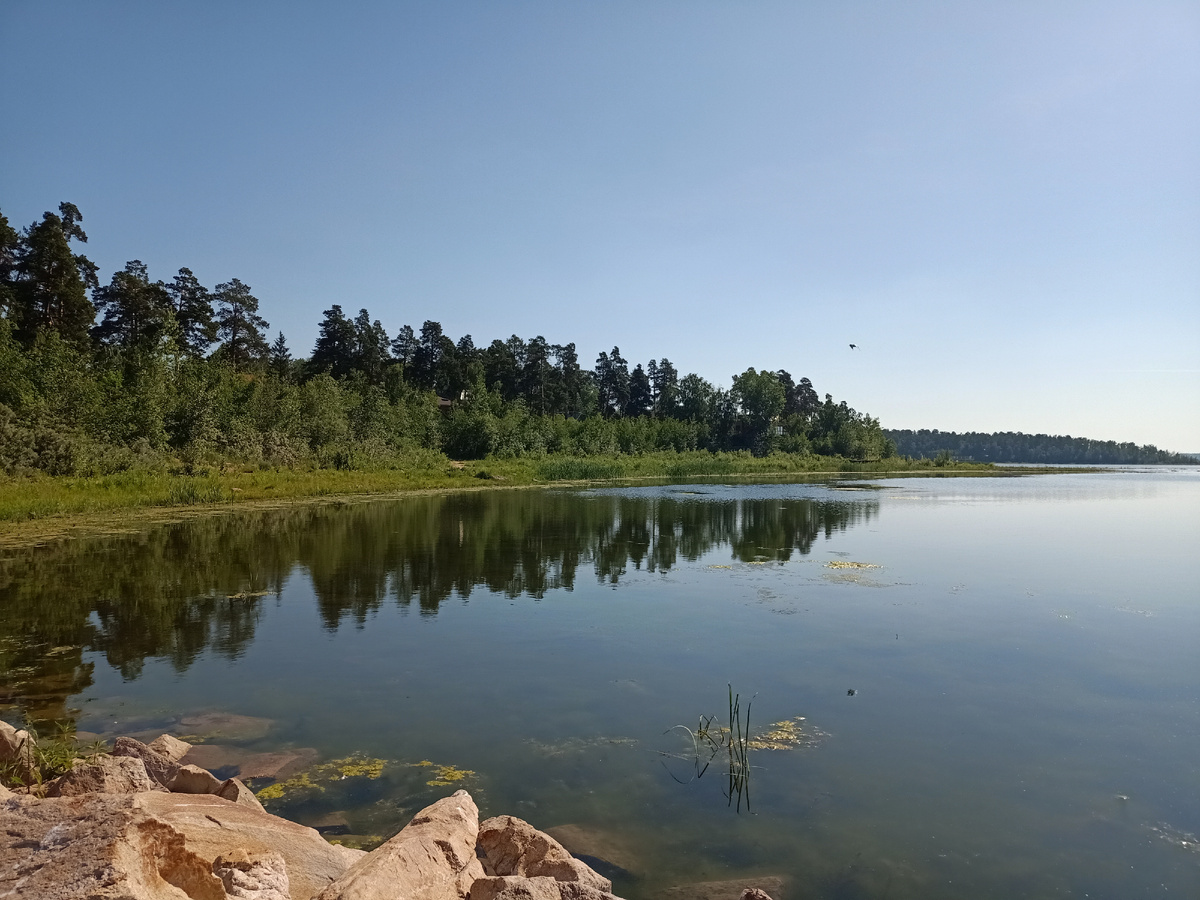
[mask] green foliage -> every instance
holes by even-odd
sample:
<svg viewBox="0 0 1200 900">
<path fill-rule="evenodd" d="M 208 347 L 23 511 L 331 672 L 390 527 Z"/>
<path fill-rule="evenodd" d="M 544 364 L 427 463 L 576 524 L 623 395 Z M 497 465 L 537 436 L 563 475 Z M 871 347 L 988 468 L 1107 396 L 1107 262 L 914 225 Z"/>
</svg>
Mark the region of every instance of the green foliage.
<svg viewBox="0 0 1200 900">
<path fill-rule="evenodd" d="M 92 263 L 72 251 L 71 241 L 86 241 L 78 208 L 65 204 L 19 234 L 0 216 L 0 462 L 4 474 L 23 477 L 35 472 L 64 476 L 273 468 L 366 472 L 399 470 L 419 453 L 445 454 L 457 460 L 537 460 L 561 456 L 602 458 L 599 470 L 612 471 L 618 456 L 636 459 L 629 470 L 677 473 L 745 470 L 751 455 L 780 471 L 807 471 L 810 456 L 826 457 L 826 468 L 872 464 L 891 458 L 895 449 L 875 420 L 827 397 L 822 405 L 807 377 L 796 380 L 786 370 L 746 369 L 725 392 L 694 373 L 681 375 L 667 358 L 632 364 L 615 348 L 598 356 L 593 371 L 582 369 L 575 344 L 514 336 L 478 347 L 469 334 L 454 340 L 433 320 L 424 321 L 418 334 L 406 324 L 393 340 L 365 308 L 351 320 L 338 304 L 326 309 L 312 358 L 293 360 L 282 332 L 268 348 L 258 298 L 236 277 L 210 291 L 185 267 L 166 285 L 135 259 L 100 287 Z M 180 504 L 206 502 L 191 487 L 179 487 Z M 172 501 L 164 486 L 151 502 Z M 97 325 L 89 288 L 102 316 Z"/>
<path fill-rule="evenodd" d="M 81 744 L 76 740 L 74 720 L 67 719 L 53 723 L 53 732 L 41 737 L 33 722 L 27 720 L 22 728 L 28 733 L 30 742 L 28 762 L 12 761 L 0 763 L 0 783 L 8 787 L 39 787 L 49 781 L 70 771 L 78 761 L 89 763 L 105 751 L 104 745 L 100 742 Z"/>
<path fill-rule="evenodd" d="M 1102 441 L 1066 436 L 1013 432 L 981 433 L 976 432 L 958 433 L 923 429 L 918 431 L 906 430 L 887 430 L 886 435 L 904 456 L 942 460 L 942 466 L 954 458 L 984 462 L 1003 462 L 1037 464 L 1109 465 L 1156 464 L 1195 465 L 1199 461 L 1191 456 L 1160 450 L 1152 445 L 1139 446 L 1128 442 Z"/>
</svg>

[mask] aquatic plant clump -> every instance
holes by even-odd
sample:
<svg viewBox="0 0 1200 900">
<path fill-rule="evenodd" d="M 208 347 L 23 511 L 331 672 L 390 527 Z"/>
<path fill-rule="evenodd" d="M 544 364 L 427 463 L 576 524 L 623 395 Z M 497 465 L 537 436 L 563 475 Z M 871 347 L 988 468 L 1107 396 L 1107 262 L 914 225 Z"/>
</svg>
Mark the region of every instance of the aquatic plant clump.
<svg viewBox="0 0 1200 900">
<path fill-rule="evenodd" d="M 439 765 L 426 759 L 410 765 L 415 767 L 434 768 L 435 778 L 426 781 L 427 785 L 433 787 L 451 786 L 457 783 L 476 776 L 475 771 L 462 769 L 452 765 Z"/>
<path fill-rule="evenodd" d="M 387 761 L 360 755 L 354 755 L 341 759 L 333 760 L 311 767 L 288 779 L 276 782 L 258 791 L 257 796 L 262 801 L 291 800 L 326 792 L 326 786 L 352 778 L 379 779 L 383 773 Z"/>
<path fill-rule="evenodd" d="M 766 726 L 766 731 L 748 741 L 748 748 L 756 750 L 788 750 L 815 747 L 829 735 L 818 729 L 805 725 L 806 719 L 802 715 L 793 718 L 771 723 Z"/>
</svg>

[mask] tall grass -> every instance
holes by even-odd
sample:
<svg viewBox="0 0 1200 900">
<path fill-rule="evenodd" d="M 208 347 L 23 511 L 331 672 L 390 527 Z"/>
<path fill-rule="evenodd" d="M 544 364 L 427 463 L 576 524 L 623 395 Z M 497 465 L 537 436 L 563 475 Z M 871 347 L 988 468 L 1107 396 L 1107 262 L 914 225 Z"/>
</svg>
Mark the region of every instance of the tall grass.
<svg viewBox="0 0 1200 900">
<path fill-rule="evenodd" d="M 715 715 L 700 717 L 695 732 L 683 725 L 675 725 L 665 733 L 681 729 L 692 741 L 692 756 L 683 758 L 673 754 L 662 754 L 687 760 L 694 765 L 695 774 L 688 780 L 697 780 L 702 778 L 718 754 L 724 752 L 727 758 L 726 774 L 727 782 L 724 792 L 729 806 L 735 805 L 739 813 L 743 801 L 750 812 L 750 775 L 749 752 L 751 743 L 750 714 L 753 699 L 748 702 L 743 716 L 739 694 L 735 695 L 730 683 L 728 701 L 728 725 L 714 730 Z M 669 767 L 668 772 L 678 783 L 686 783 L 671 773 Z"/>
<path fill-rule="evenodd" d="M 0 478 L 0 521 L 8 531 L 32 520 L 110 515 L 141 509 L 169 507 L 197 508 L 257 501 L 277 501 L 345 495 L 381 494 L 430 489 L 458 489 L 639 478 L 676 479 L 709 476 L 778 476 L 814 474 L 907 472 L 936 474 L 1021 474 L 1017 469 L 997 470 L 984 464 L 935 467 L 933 461 L 896 459 L 862 462 L 805 454 L 776 454 L 757 458 L 746 452 L 668 451 L 638 455 L 544 455 L 454 463 L 439 453 L 424 451 L 342 468 L 320 468 L 309 463 L 286 467 L 227 464 L 199 470 L 180 464 L 173 470 L 134 470 L 90 477 L 35 475 Z"/>
</svg>

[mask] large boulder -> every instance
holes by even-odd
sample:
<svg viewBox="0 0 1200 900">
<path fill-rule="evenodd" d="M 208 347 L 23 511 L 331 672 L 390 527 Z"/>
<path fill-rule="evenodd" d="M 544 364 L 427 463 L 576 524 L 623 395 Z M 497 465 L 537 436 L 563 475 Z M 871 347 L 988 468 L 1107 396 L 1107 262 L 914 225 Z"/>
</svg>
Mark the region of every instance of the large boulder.
<svg viewBox="0 0 1200 900">
<path fill-rule="evenodd" d="M 214 796 L 149 792 L 130 795 L 95 794 L 39 800 L 18 795 L 0 802 L 0 897 L 22 900 L 222 900 L 229 896 L 258 900 L 308 900 L 347 871 L 351 861 L 345 848 L 333 847 L 311 829 Z M 285 875 L 291 892 L 278 895 Z M 243 893 L 227 894 L 226 881 Z"/>
<path fill-rule="evenodd" d="M 217 794 L 223 785 L 223 781 L 217 778 L 208 770 L 195 765 L 184 765 L 179 767 L 178 771 L 168 786 L 173 793 L 201 794 Z"/>
<path fill-rule="evenodd" d="M 147 745 L 133 738 L 121 736 L 115 740 L 112 756 L 133 758 L 141 760 L 148 774 L 153 781 L 164 788 L 170 789 L 171 783 L 179 772 L 180 766 L 169 757 L 158 752 Z"/>
<path fill-rule="evenodd" d="M 491 818 L 480 824 L 477 847 L 483 855 L 483 865 L 488 876 L 523 876 L 529 878 L 548 877 L 560 882 L 576 882 L 602 893 L 611 893 L 612 882 L 595 872 L 583 862 L 575 858 L 556 840 L 517 817 L 504 815 Z"/>
<path fill-rule="evenodd" d="M 174 762 L 178 763 L 188 752 L 192 748 L 191 744 L 180 740 L 169 734 L 163 734 L 147 745 L 150 749 Z"/>
<path fill-rule="evenodd" d="M 255 794 L 242 782 L 236 778 L 229 778 L 215 791 L 215 795 L 235 803 L 248 806 L 265 812 L 264 807 Z"/>
<path fill-rule="evenodd" d="M 478 810 L 468 792 L 460 790 L 422 810 L 395 836 L 361 859 L 318 896 L 322 900 L 465 900 L 473 883 L 485 873 L 476 855 L 476 841 L 479 829 Z"/>
<path fill-rule="evenodd" d="M 197 794 L 144 793 L 135 796 L 137 807 L 147 816 L 170 826 L 181 834 L 188 849 L 212 865 L 217 857 L 234 849 L 242 849 L 252 856 L 277 853 L 284 859 L 289 880 L 292 900 L 309 900 L 345 873 L 350 863 L 343 849 L 332 846 L 314 830 L 248 806 L 238 804 L 214 795 Z"/>
<path fill-rule="evenodd" d="M 68 797 L 91 793 L 128 794 L 154 790 L 157 786 L 150 778 L 141 760 L 136 758 L 102 756 L 89 763 L 78 761 L 70 771 L 48 783 L 46 787 L 46 795 L 50 797 Z"/>
<path fill-rule="evenodd" d="M 138 809 L 136 795 L 88 794 L 83 796 L 41 800 L 25 797 L 11 799 L 0 808 L 0 896 L 26 900 L 225 900 L 226 894 L 220 879 L 212 874 L 211 863 L 188 848 L 182 834 Z"/>
</svg>

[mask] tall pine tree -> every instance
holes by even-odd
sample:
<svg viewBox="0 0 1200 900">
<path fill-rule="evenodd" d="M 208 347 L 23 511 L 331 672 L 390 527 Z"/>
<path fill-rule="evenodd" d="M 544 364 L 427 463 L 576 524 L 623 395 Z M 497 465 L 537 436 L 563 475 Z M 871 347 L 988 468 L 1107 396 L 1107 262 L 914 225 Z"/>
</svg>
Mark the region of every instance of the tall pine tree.
<svg viewBox="0 0 1200 900">
<path fill-rule="evenodd" d="M 89 330 L 95 318 L 95 309 L 87 295 L 88 289 L 98 287 L 97 266 L 81 254 L 72 253 L 71 240 L 86 243 L 87 237 L 79 223 L 83 218 L 74 204 L 63 202 L 59 208 L 60 214 L 44 212 L 42 221 L 26 228 L 17 252 L 13 312 L 18 338 L 27 346 L 31 346 L 40 331 L 54 332 L 70 343 L 83 347 L 89 342 Z"/>
</svg>

